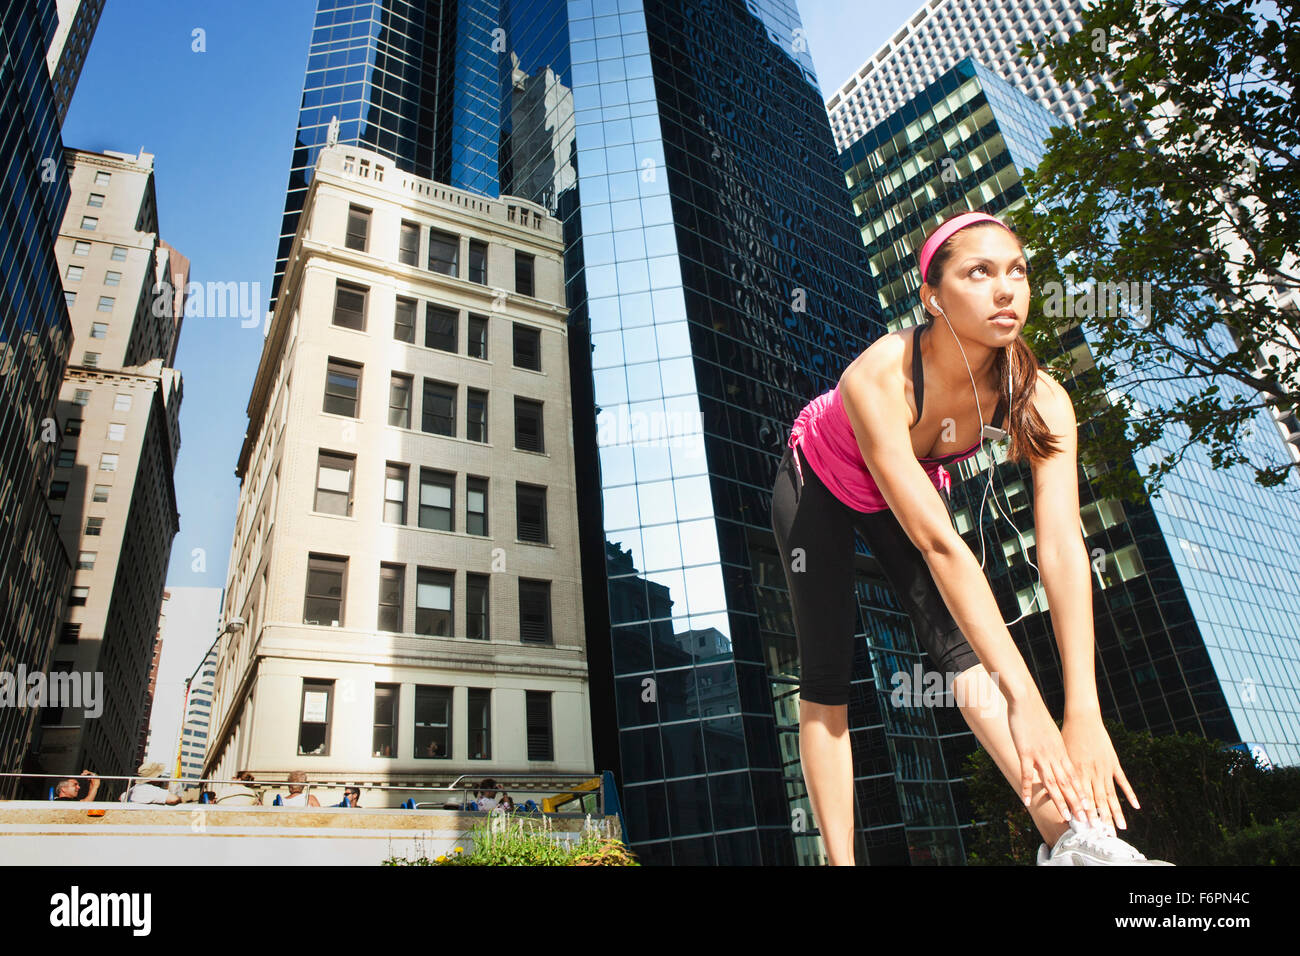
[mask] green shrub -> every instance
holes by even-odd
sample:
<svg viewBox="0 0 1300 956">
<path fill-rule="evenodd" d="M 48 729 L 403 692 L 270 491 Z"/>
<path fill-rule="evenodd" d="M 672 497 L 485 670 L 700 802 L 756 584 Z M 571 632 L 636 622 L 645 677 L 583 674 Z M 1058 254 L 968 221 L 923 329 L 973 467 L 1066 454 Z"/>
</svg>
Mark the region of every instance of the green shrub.
<svg viewBox="0 0 1300 956">
<path fill-rule="evenodd" d="M 473 825 L 468 836 L 474 848 L 468 853 L 458 846 L 450 853 L 430 859 L 424 854 L 412 860 L 394 856 L 384 861 L 384 865 L 398 866 L 461 865 L 538 866 L 641 865 L 619 839 L 602 835 L 598 827 L 586 826 L 577 840 L 571 840 L 553 830 L 549 818 L 514 814 L 506 818 L 495 814 L 492 819 Z"/>
</svg>

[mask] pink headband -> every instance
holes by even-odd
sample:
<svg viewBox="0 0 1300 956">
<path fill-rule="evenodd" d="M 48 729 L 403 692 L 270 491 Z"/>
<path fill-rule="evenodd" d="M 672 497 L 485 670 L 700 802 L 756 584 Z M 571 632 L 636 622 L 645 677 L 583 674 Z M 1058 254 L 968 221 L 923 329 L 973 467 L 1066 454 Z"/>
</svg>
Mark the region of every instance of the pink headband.
<svg viewBox="0 0 1300 956">
<path fill-rule="evenodd" d="M 935 252 L 955 233 L 961 229 L 978 222 L 986 221 L 995 223 L 1011 231 L 1002 221 L 993 216 L 980 212 L 969 212 L 955 217 L 944 223 L 923 245 L 919 258 L 922 282 L 925 282 L 931 260 Z"/>
</svg>

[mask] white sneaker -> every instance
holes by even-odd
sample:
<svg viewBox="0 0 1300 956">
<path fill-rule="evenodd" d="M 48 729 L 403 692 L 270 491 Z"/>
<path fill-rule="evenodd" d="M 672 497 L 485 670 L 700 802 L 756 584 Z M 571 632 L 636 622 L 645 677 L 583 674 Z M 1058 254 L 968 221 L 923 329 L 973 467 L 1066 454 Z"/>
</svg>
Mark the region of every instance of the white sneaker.
<svg viewBox="0 0 1300 956">
<path fill-rule="evenodd" d="M 1037 865 L 1152 865 L 1173 866 L 1166 861 L 1150 860 L 1116 835 L 1113 825 L 1103 823 L 1083 823 L 1071 818 L 1069 826 L 1049 852 L 1047 845 L 1041 843 L 1037 856 Z"/>
</svg>

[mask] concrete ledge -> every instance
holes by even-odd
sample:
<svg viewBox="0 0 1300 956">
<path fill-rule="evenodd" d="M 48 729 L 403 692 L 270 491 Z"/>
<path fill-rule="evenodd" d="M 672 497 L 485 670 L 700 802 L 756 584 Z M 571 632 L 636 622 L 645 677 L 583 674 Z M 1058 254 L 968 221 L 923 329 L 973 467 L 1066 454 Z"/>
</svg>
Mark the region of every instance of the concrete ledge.
<svg viewBox="0 0 1300 956">
<path fill-rule="evenodd" d="M 0 804 L 0 862 L 12 865 L 377 865 L 389 857 L 435 856 L 452 852 L 457 845 L 471 851 L 470 829 L 489 820 L 490 814 L 438 809 L 422 810 L 343 808 L 290 809 L 269 807 L 214 808 L 209 805 L 183 804 L 172 807 L 91 802 L 14 801 Z M 584 814 L 549 814 L 544 817 L 560 838 L 577 840 L 588 821 Z M 618 818 L 590 818 L 602 833 L 621 838 Z M 541 815 L 507 814 L 506 820 L 537 819 Z"/>
</svg>

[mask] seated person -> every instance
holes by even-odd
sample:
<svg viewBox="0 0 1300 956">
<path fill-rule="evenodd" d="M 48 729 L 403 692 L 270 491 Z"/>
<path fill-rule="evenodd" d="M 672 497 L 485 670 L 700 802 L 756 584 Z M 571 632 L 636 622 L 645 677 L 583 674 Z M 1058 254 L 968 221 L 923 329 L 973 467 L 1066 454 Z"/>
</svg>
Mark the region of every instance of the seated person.
<svg viewBox="0 0 1300 956">
<path fill-rule="evenodd" d="M 54 786 L 54 799 L 74 801 L 89 802 L 94 800 L 102 781 L 86 768 L 79 777 L 70 777 L 59 780 Z"/>
<path fill-rule="evenodd" d="M 164 767 L 160 762 L 142 764 L 138 771 L 141 781 L 128 789 L 118 800 L 133 804 L 156 804 L 172 806 L 181 803 L 181 797 L 168 789 L 169 781 L 161 777 Z"/>
<path fill-rule="evenodd" d="M 262 795 L 260 790 L 252 785 L 254 778 L 251 772 L 247 770 L 240 770 L 233 778 L 240 783 L 219 785 L 215 790 L 214 804 L 224 806 L 257 806 L 262 804 Z"/>
<path fill-rule="evenodd" d="M 290 773 L 289 795 L 283 799 L 282 806 L 289 807 L 320 807 L 319 802 L 315 796 L 305 793 L 303 784 L 307 783 L 305 771 L 298 770 Z"/>
</svg>

